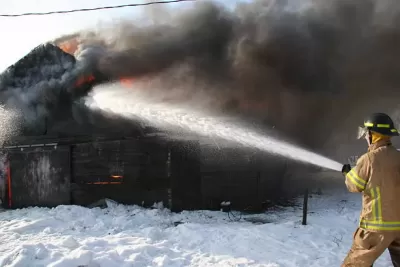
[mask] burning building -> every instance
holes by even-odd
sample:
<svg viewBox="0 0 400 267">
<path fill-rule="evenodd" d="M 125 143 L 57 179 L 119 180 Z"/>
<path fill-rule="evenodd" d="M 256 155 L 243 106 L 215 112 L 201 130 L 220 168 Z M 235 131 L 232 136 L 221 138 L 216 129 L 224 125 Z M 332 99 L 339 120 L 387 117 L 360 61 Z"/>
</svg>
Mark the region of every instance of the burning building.
<svg viewBox="0 0 400 267">
<path fill-rule="evenodd" d="M 16 111 L 15 119 L 19 126 L 17 131 L 4 140 L 2 150 L 4 158 L 3 162 L 1 195 L 6 208 L 20 208 L 30 206 L 45 206 L 50 207 L 63 204 L 89 205 L 101 199 L 109 198 L 124 204 L 134 204 L 150 206 L 156 202 L 163 202 L 165 206 L 177 211 L 184 209 L 219 209 L 221 202 L 230 201 L 235 209 L 261 210 L 271 201 L 280 198 L 281 179 L 275 178 L 282 176 L 286 166 L 286 161 L 250 150 L 226 147 L 222 144 L 216 145 L 206 140 L 176 140 L 164 138 L 160 130 L 120 117 L 88 109 L 80 100 L 96 85 L 110 81 L 114 79 L 90 68 L 77 66 L 78 62 L 73 55 L 77 46 L 69 40 L 69 45 L 62 43 L 41 45 L 5 71 L 0 78 L 1 86 L 0 98 L 4 106 L 9 108 L 15 105 L 21 108 Z M 132 82 L 132 77 L 120 77 L 121 82 Z"/>
<path fill-rule="evenodd" d="M 354 142 L 356 127 L 366 114 L 377 111 L 392 114 L 398 104 L 398 57 L 400 40 L 398 2 L 366 0 L 346 1 L 308 1 L 307 5 L 299 7 L 286 1 L 256 0 L 238 5 L 233 11 L 211 2 L 200 1 L 193 9 L 175 13 L 165 22 L 138 26 L 130 22 L 115 26 L 109 31 L 81 32 L 39 47 L 4 72 L 0 78 L 0 101 L 10 114 L 17 129 L 0 134 L 7 137 L 3 149 L 8 154 L 11 182 L 6 186 L 11 206 L 38 205 L 68 203 L 85 204 L 102 197 L 110 197 L 125 203 L 136 203 L 162 201 L 175 208 L 218 208 L 221 201 L 231 201 L 234 206 L 260 208 L 264 202 L 286 196 L 288 191 L 300 189 L 313 181 L 296 178 L 310 177 L 310 170 L 293 162 L 241 148 L 233 148 L 198 138 L 170 141 L 161 131 L 118 115 L 89 109 L 82 100 L 96 85 L 121 80 L 127 86 L 148 79 L 148 84 L 141 82 L 144 88 L 172 103 L 179 102 L 209 110 L 216 114 L 227 114 L 250 123 L 260 123 L 269 134 L 276 135 L 314 151 L 345 162 L 348 157 L 362 153 L 365 146 L 360 143 L 350 148 L 346 146 Z M 25 195 L 14 188 L 32 187 L 31 173 L 35 174 L 36 186 L 43 177 L 60 177 L 52 185 L 66 184 L 65 189 L 54 189 L 53 192 L 63 192 L 64 198 L 44 197 L 40 200 L 21 201 L 19 205 L 15 197 Z M 41 190 L 51 183 L 42 183 Z M 45 193 L 35 193 L 36 198 Z"/>
</svg>

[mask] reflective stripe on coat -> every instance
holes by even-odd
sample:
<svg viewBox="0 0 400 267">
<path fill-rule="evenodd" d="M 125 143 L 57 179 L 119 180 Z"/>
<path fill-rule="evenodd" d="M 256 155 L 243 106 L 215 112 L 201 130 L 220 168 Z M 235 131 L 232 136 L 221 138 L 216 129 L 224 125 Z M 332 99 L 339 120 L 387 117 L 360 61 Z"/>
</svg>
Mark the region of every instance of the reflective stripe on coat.
<svg viewBox="0 0 400 267">
<path fill-rule="evenodd" d="M 370 146 L 368 152 L 360 157 L 355 166 L 347 173 L 345 182 L 347 187 L 350 192 L 362 192 L 362 209 L 360 219 L 359 227 L 373 231 L 400 231 L 400 151 L 397 151 L 390 141 L 386 141 L 382 140 Z"/>
</svg>

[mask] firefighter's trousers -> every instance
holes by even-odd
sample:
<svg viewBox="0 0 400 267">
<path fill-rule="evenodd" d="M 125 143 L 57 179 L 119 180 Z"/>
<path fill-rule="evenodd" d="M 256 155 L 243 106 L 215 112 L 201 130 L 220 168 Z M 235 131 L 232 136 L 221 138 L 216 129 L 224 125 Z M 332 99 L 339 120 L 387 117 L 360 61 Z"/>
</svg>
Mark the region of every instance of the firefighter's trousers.
<svg viewBox="0 0 400 267">
<path fill-rule="evenodd" d="M 354 234 L 353 238 L 353 242 L 352 246 L 341 267 L 371 267 L 376 260 L 381 256 L 386 249 L 388 249 L 391 257 L 392 262 L 394 267 L 400 267 L 400 231 L 392 232 L 373 232 L 360 228 L 358 228 Z"/>
</svg>

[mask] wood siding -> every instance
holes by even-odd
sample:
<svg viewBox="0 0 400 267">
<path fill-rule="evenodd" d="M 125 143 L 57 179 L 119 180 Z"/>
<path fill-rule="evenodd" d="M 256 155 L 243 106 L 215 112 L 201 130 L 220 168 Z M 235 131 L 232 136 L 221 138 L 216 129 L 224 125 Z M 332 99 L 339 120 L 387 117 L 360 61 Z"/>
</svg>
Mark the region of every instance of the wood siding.
<svg viewBox="0 0 400 267">
<path fill-rule="evenodd" d="M 174 211 L 205 209 L 220 209 L 221 202 L 230 200 L 233 208 L 239 210 L 260 211 L 269 203 L 283 197 L 282 181 L 286 167 L 286 161 L 270 155 L 241 148 L 218 147 L 214 145 L 201 145 L 196 141 L 168 141 L 157 138 L 133 138 L 121 140 L 96 140 L 80 139 L 85 142 L 75 144 L 64 139 L 61 145 L 27 149 L 13 148 L 7 150 L 11 164 L 12 188 L 13 193 L 12 200 L 15 207 L 36 205 L 41 206 L 53 206 L 59 204 L 89 205 L 101 199 L 110 198 L 120 203 L 150 206 L 157 202 L 162 202 Z M 41 171 L 40 162 L 46 158 L 48 167 L 46 175 Z M 44 181 L 54 183 L 51 187 L 45 187 Z M 40 192 L 46 188 L 46 193 Z M 41 140 L 35 139 L 36 144 Z"/>
<path fill-rule="evenodd" d="M 57 149 L 51 148 L 37 148 L 25 149 L 22 151 L 14 150 L 9 154 L 10 168 L 12 180 L 11 186 L 12 200 L 12 208 L 21 208 L 29 206 L 41 206 L 52 207 L 63 204 L 70 204 L 70 182 L 69 159 L 69 148 L 57 147 Z"/>
</svg>

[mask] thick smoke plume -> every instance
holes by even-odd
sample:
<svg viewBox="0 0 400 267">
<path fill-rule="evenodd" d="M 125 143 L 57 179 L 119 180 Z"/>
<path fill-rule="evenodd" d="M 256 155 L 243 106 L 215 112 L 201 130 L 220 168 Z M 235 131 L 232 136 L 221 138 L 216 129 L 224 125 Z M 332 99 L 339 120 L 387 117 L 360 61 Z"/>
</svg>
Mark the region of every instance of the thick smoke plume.
<svg viewBox="0 0 400 267">
<path fill-rule="evenodd" d="M 332 134 L 337 135 L 353 131 L 366 113 L 378 110 L 391 113 L 398 95 L 400 60 L 398 47 L 400 43 L 400 4 L 395 1 L 382 1 L 364 0 L 346 1 L 337 0 L 333 1 L 308 1 L 301 9 L 290 4 L 290 1 L 255 1 L 237 6 L 233 11 L 210 2 L 196 4 L 193 9 L 182 12 L 158 23 L 143 25 L 126 22 L 113 28 L 111 32 L 106 30 L 79 34 L 80 43 L 90 49 L 90 45 L 104 46 L 107 52 L 98 59 L 98 67 L 101 72 L 112 78 L 131 76 L 140 78 L 140 83 L 147 83 L 148 92 L 165 100 L 203 105 L 207 103 L 207 108 L 228 114 L 260 119 L 267 125 L 314 149 L 319 149 L 331 139 Z"/>
<path fill-rule="evenodd" d="M 45 44 L 37 47 L 15 64 L 9 67 L 0 77 L 0 99 L 2 106 L 0 112 L 2 131 L 6 131 L 8 136 L 19 134 L 26 134 L 28 129 L 34 129 L 35 134 L 45 134 L 45 128 L 46 121 L 56 114 L 62 113 L 71 108 L 72 103 L 83 95 L 83 88 L 78 88 L 82 91 L 77 90 L 75 85 L 80 76 L 84 76 L 88 70 L 92 72 L 93 66 L 88 65 L 90 61 L 77 61 L 72 55 L 65 53 L 57 47 L 50 44 Z M 8 123 L 4 123 L 5 119 L 8 119 Z"/>
<path fill-rule="evenodd" d="M 107 30 L 86 31 L 60 39 L 68 40 L 74 38 L 79 44 L 75 56 L 85 67 L 89 66 L 111 80 L 133 76 L 149 94 L 164 101 L 185 103 L 206 108 L 217 113 L 242 117 L 248 121 L 256 120 L 310 148 L 320 151 L 335 142 L 355 131 L 357 125 L 368 112 L 379 111 L 391 113 L 396 104 L 400 82 L 399 69 L 400 21 L 399 2 L 387 0 L 332 0 L 328 1 L 316 0 L 305 1 L 303 6 L 296 6 L 289 1 L 273 1 L 262 0 L 237 5 L 233 11 L 211 2 L 199 1 L 193 8 L 180 12 L 174 9 L 172 14 L 165 10 L 156 12 L 157 19 L 147 24 L 128 21 L 112 26 Z M 34 95 L 18 100 L 19 105 L 24 105 L 38 96 L 31 90 Z M 17 95 L 17 90 L 2 95 L 6 98 Z M 65 72 L 71 73 L 71 69 L 64 67 Z M 25 84 L 15 86 L 23 90 Z"/>
</svg>

